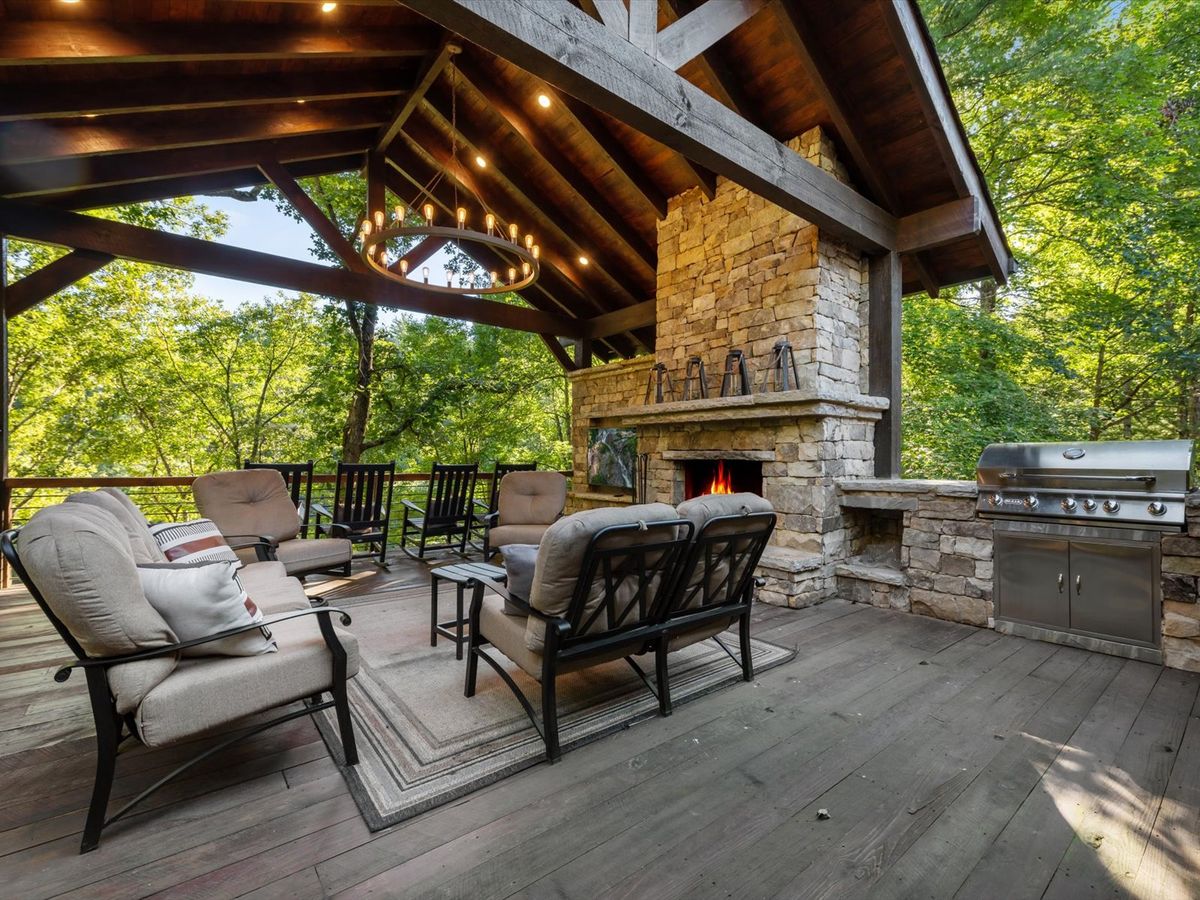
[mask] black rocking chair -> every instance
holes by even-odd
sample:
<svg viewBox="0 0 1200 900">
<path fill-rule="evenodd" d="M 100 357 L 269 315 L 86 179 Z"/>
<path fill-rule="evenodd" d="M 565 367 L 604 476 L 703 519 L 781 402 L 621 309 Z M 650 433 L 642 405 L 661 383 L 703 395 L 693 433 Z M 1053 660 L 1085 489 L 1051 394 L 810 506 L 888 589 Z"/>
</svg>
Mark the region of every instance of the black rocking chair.
<svg viewBox="0 0 1200 900">
<path fill-rule="evenodd" d="M 331 510 L 318 503 L 312 503 L 312 509 L 316 516 L 315 528 L 318 536 L 347 538 L 354 544 L 368 544 L 372 556 L 378 552 L 378 566 L 386 568 L 387 545 L 395 470 L 395 462 L 381 464 L 338 464 L 334 504 Z"/>
<path fill-rule="evenodd" d="M 433 464 L 425 507 L 421 507 L 409 500 L 402 500 L 404 514 L 400 546 L 402 551 L 415 559 L 423 559 L 427 550 L 450 550 L 464 556 L 472 525 L 475 482 L 478 470 L 477 464 L 446 465 Z M 428 546 L 429 538 L 440 538 L 444 543 Z M 411 541 L 418 546 L 415 554 L 408 546 Z"/>
<path fill-rule="evenodd" d="M 485 503 L 478 499 L 473 499 L 473 519 L 471 527 L 472 538 L 477 539 L 481 542 L 485 540 L 488 516 L 492 516 L 498 512 L 499 488 L 503 477 L 512 472 L 537 470 L 537 463 L 503 463 L 496 461 L 492 475 L 489 491 L 489 500 Z M 486 556 L 486 543 L 476 544 L 472 544 L 484 550 Z"/>
<path fill-rule="evenodd" d="M 300 537 L 307 538 L 310 524 L 312 481 L 314 469 L 314 461 L 310 460 L 305 463 L 265 463 L 246 460 L 243 465 L 243 469 L 271 469 L 279 472 L 284 479 L 293 503 L 297 508 L 301 523 Z"/>
</svg>

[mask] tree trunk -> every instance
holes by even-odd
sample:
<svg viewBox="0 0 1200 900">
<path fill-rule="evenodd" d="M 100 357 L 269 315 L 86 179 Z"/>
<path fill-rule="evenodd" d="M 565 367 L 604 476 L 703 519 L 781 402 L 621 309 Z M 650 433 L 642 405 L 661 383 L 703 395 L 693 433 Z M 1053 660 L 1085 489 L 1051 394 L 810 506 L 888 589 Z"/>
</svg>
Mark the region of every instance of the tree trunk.
<svg viewBox="0 0 1200 900">
<path fill-rule="evenodd" d="M 1092 413 L 1090 427 L 1090 440 L 1099 440 L 1101 435 L 1100 420 L 1102 397 L 1102 390 L 1105 362 L 1105 348 L 1102 343 L 1098 350 L 1096 369 L 1093 384 Z"/>
<path fill-rule="evenodd" d="M 357 342 L 357 361 L 354 390 L 343 433 L 342 448 L 342 461 L 349 463 L 359 462 L 364 449 L 365 435 L 370 416 L 371 390 L 374 368 L 374 343 L 379 309 L 372 304 L 357 304 L 347 300 L 346 308 L 351 328 Z"/>
<path fill-rule="evenodd" d="M 1178 437 L 1182 439 L 1192 438 L 1195 434 L 1197 422 L 1195 421 L 1197 398 L 1200 394 L 1200 375 L 1193 366 L 1188 366 L 1179 372 L 1177 379 L 1178 401 Z M 1190 297 L 1185 307 L 1183 340 L 1190 344 L 1194 339 L 1196 324 L 1196 303 Z"/>
</svg>

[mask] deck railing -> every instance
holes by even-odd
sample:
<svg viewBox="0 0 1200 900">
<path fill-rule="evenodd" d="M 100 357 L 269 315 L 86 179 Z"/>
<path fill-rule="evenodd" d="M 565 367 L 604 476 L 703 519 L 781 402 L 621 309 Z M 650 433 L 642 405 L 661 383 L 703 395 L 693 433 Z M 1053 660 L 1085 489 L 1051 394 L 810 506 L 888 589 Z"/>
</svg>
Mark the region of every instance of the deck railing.
<svg viewBox="0 0 1200 900">
<path fill-rule="evenodd" d="M 183 476 L 135 477 L 9 478 L 4 483 L 8 500 L 3 519 L 4 527 L 21 526 L 39 509 L 62 502 L 69 495 L 77 492 L 112 487 L 124 490 L 152 522 L 184 521 L 199 516 L 190 487 L 198 475 Z M 393 478 L 391 545 L 398 542 L 403 514 L 402 500 L 408 499 L 423 506 L 428 493 L 429 473 L 397 473 Z M 333 507 L 336 474 L 314 474 L 312 496 L 313 502 Z M 490 492 L 492 472 L 480 472 L 476 485 L 476 498 L 486 502 Z M 8 587 L 10 578 L 7 563 L 0 559 L 0 587 Z M 569 479 L 571 472 L 562 472 Z"/>
</svg>

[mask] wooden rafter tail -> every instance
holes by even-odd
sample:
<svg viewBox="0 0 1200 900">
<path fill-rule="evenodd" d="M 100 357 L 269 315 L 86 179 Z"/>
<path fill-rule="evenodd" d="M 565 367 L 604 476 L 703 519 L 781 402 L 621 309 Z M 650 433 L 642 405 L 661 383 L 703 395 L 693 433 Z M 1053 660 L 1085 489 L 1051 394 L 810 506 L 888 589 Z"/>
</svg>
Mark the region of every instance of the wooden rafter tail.
<svg viewBox="0 0 1200 900">
<path fill-rule="evenodd" d="M 5 312 L 9 319 L 22 313 L 82 279 L 95 273 L 114 260 L 113 255 L 85 250 L 73 250 L 68 254 L 53 261 L 17 281 L 7 288 L 4 300 Z"/>
</svg>

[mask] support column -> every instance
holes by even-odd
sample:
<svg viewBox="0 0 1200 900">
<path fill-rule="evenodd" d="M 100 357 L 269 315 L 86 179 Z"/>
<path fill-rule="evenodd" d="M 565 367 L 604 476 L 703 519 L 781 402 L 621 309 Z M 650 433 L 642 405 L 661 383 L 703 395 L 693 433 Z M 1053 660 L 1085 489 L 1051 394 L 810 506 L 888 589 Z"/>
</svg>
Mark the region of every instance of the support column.
<svg viewBox="0 0 1200 900">
<path fill-rule="evenodd" d="M 877 477 L 896 478 L 901 477 L 901 314 L 902 276 L 900 256 L 895 251 L 871 258 L 869 272 L 869 394 L 889 399 L 889 407 L 875 427 L 875 473 Z"/>
<path fill-rule="evenodd" d="M 573 349 L 574 361 L 577 369 L 591 368 L 593 351 L 593 341 L 589 338 L 582 338 L 575 341 Z"/>
<path fill-rule="evenodd" d="M 7 483 L 9 472 L 9 386 L 7 288 L 7 237 L 0 232 L 0 529 L 6 530 L 12 526 L 11 493 Z M 0 559 L 0 588 L 9 588 L 11 576 L 7 560 Z"/>
</svg>

